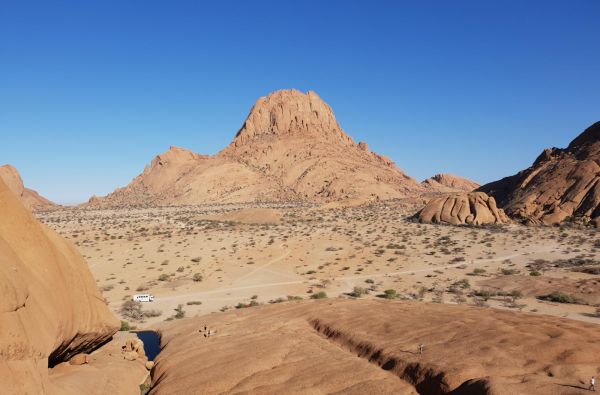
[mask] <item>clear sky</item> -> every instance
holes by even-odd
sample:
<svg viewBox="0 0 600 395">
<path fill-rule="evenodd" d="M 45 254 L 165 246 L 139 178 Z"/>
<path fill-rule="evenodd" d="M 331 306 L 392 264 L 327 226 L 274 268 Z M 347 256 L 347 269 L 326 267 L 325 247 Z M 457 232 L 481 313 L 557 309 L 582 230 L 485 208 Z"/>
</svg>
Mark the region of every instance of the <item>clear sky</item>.
<svg viewBox="0 0 600 395">
<path fill-rule="evenodd" d="M 175 145 L 214 155 L 231 141 L 257 98 L 277 89 L 315 90 L 333 108 L 342 127 L 356 140 L 366 140 L 374 151 L 389 156 L 410 175 L 420 180 L 438 172 L 452 172 L 484 183 L 511 174 L 530 165 L 544 147 L 563 146 L 593 122 L 600 120 L 600 0 L 430 1 L 151 1 L 53 1 L 0 0 L 0 164 L 11 163 L 19 169 L 27 185 L 56 202 L 73 203 L 87 200 L 93 194 L 102 195 L 128 183 L 156 155 Z"/>
</svg>

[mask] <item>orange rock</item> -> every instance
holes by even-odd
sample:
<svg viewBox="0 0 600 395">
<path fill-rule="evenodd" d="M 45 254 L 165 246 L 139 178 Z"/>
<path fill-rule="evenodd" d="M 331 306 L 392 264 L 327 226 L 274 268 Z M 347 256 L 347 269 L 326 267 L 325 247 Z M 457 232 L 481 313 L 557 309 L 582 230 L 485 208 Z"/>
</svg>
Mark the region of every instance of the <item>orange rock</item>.
<svg viewBox="0 0 600 395">
<path fill-rule="evenodd" d="M 480 185 L 468 179 L 448 173 L 439 173 L 423 181 L 422 185 L 431 190 L 438 192 L 470 192 L 479 187 Z"/>
<path fill-rule="evenodd" d="M 73 246 L 47 227 L 39 223 L 0 179 L 0 356 L 0 381 L 3 393 L 40 393 L 40 389 L 48 387 L 47 367 L 69 360 L 73 356 L 90 351 L 110 338 L 119 329 L 119 322 L 109 311 L 84 260 Z"/>
<path fill-rule="evenodd" d="M 501 224 L 511 222 L 502 210 L 497 208 L 494 198 L 487 195 L 481 192 L 473 192 L 471 193 L 458 193 L 446 195 L 432 199 L 427 203 L 423 209 L 416 214 L 419 221 L 425 223 L 443 223 L 455 225 L 472 225 Z"/>
<path fill-rule="evenodd" d="M 537 224 L 556 224 L 569 220 L 578 220 L 598 225 L 600 214 L 600 121 L 587 128 L 564 149 L 553 148 L 544 150 L 531 167 L 509 177 L 482 186 L 479 190 L 494 196 L 498 202 L 508 215 L 526 223 Z"/>
<path fill-rule="evenodd" d="M 331 108 L 314 92 L 303 93 L 296 90 L 281 90 L 259 99 L 229 146 L 214 156 L 200 155 L 184 149 L 173 147 L 167 152 L 156 157 L 146 169 L 127 186 L 101 198 L 94 197 L 86 204 L 91 207 L 147 205 L 172 205 L 220 202 L 225 203 L 256 201 L 308 201 L 318 203 L 337 201 L 369 201 L 409 196 L 426 191 L 424 187 L 399 169 L 390 159 L 370 151 L 366 143 L 357 143 L 341 129 Z"/>
<path fill-rule="evenodd" d="M 10 165 L 0 166 L 0 177 L 12 192 L 14 193 L 24 206 L 31 210 L 42 209 L 46 209 L 56 207 L 56 204 L 41 196 L 35 191 L 31 189 L 25 188 L 19 173 L 16 168 Z"/>
<path fill-rule="evenodd" d="M 74 356 L 70 358 L 69 363 L 69 364 L 74 365 L 79 365 L 88 364 L 89 362 L 89 355 L 87 354 L 82 353 Z"/>
</svg>

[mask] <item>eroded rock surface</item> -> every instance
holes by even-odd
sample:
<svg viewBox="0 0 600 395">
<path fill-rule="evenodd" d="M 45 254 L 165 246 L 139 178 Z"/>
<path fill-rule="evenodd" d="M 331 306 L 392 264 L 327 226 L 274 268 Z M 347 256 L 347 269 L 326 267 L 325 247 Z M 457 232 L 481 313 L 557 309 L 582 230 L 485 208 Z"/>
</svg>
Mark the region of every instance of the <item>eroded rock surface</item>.
<svg viewBox="0 0 600 395">
<path fill-rule="evenodd" d="M 564 394 L 585 393 L 577 390 L 595 374 L 600 363 L 600 333 L 596 325 L 547 316 L 455 305 L 368 300 L 326 300 L 286 303 L 232 311 L 167 324 L 161 331 L 162 350 L 153 369 L 153 394 L 185 393 L 201 388 L 204 394 L 252 393 L 257 394 L 289 393 L 400 394 Z M 216 329 L 216 334 L 208 339 L 198 331 L 204 324 Z M 425 347 L 422 355 L 417 350 L 422 342 Z"/>
<path fill-rule="evenodd" d="M 14 193 L 0 179 L 0 380 L 2 393 L 26 394 L 53 393 L 48 378 L 48 367 L 70 359 L 78 354 L 88 352 L 109 339 L 117 331 L 119 322 L 109 311 L 84 260 L 76 250 L 56 233 L 38 222 L 18 200 Z"/>
<path fill-rule="evenodd" d="M 470 193 L 458 193 L 445 195 L 431 199 L 425 206 L 416 216 L 420 222 L 427 223 L 444 223 L 454 225 L 473 225 L 502 224 L 510 222 L 509 218 L 505 214 L 502 209 L 497 208 L 494 198 L 487 195 L 481 192 L 474 192 Z"/>
<path fill-rule="evenodd" d="M 509 216 L 526 223 L 537 224 L 557 224 L 567 220 L 579 220 L 600 225 L 600 121 L 587 128 L 564 149 L 554 148 L 546 149 L 535 161 L 532 166 L 512 176 L 482 186 L 479 190 L 495 197 L 499 206 L 503 208 Z"/>
</svg>

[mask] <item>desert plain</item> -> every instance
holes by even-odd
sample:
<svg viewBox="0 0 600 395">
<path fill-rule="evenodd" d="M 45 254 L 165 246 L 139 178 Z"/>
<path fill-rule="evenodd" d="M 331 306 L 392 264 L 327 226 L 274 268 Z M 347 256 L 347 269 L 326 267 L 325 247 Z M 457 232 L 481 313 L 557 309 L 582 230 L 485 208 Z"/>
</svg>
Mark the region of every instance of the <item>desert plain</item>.
<svg viewBox="0 0 600 395">
<path fill-rule="evenodd" d="M 400 200 L 359 207 L 333 208 L 297 204 L 223 205 L 93 210 L 60 210 L 38 214 L 39 219 L 74 243 L 85 258 L 111 310 L 127 322 L 133 319 L 121 310 L 121 305 L 135 294 L 149 293 L 155 296 L 155 302 L 143 304 L 154 313 L 132 321 L 132 325 L 145 326 L 172 319 L 181 304 L 186 317 L 291 300 L 323 297 L 409 300 L 454 304 L 465 304 L 553 315 L 577 320 L 600 323 L 596 310 L 600 300 L 600 283 L 594 266 L 600 252 L 600 240 L 595 228 L 578 226 L 530 227 L 516 224 L 470 227 L 421 224 L 411 218 L 420 205 L 415 199 Z"/>
</svg>

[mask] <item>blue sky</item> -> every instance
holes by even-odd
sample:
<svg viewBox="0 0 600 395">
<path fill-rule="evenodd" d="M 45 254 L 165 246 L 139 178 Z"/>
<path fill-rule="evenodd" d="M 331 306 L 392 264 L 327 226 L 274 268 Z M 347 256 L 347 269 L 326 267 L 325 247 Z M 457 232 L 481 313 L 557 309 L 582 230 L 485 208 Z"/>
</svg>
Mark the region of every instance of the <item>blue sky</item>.
<svg viewBox="0 0 600 395">
<path fill-rule="evenodd" d="M 372 150 L 390 157 L 410 175 L 420 180 L 438 172 L 451 172 L 486 183 L 529 166 L 545 146 L 564 146 L 591 123 L 600 120 L 600 2 L 596 0 L 560 1 L 256 1 L 54 1 L 0 0 L 0 162 L 16 165 L 27 184 L 52 200 L 64 203 L 82 202 L 93 194 L 102 195 L 128 183 L 156 155 L 176 144 L 201 153 L 215 154 L 230 142 L 257 98 L 277 89 L 315 90 L 333 108 L 342 127 L 356 140 L 367 140 Z"/>
</svg>

